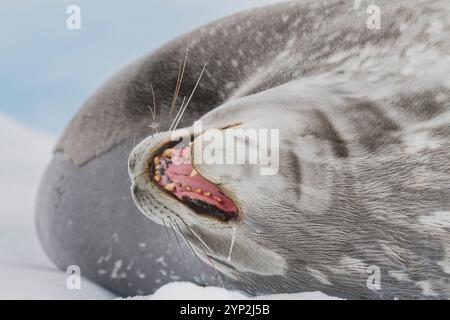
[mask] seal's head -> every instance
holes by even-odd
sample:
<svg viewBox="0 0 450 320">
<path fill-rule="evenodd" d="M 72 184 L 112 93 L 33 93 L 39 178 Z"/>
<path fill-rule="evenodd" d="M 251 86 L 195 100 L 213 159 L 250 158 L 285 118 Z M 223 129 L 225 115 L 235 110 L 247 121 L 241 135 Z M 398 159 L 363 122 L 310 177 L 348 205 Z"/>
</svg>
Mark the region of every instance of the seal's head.
<svg viewBox="0 0 450 320">
<path fill-rule="evenodd" d="M 287 39 L 280 47 L 273 41 L 264 46 L 257 42 L 250 48 L 272 48 L 276 50 L 256 50 L 258 56 L 242 53 L 242 62 L 236 60 L 236 53 L 223 54 L 221 44 L 214 43 L 219 51 L 211 56 L 230 61 L 232 68 L 210 74 L 207 88 L 223 98 L 213 101 L 209 95 L 196 100 L 203 105 L 200 131 L 194 126 L 172 132 L 163 132 L 145 139 L 133 150 L 129 162 L 133 196 L 141 211 L 155 221 L 172 225 L 183 234 L 199 256 L 242 284 L 244 289 L 266 292 L 297 292 L 301 290 L 317 290 L 342 296 L 362 298 L 449 297 L 448 270 L 450 252 L 448 227 L 449 197 L 449 113 L 448 68 L 435 68 L 448 65 L 448 34 L 434 31 L 448 28 L 448 20 L 439 15 L 447 5 L 443 0 L 437 4 L 431 20 L 429 3 L 424 1 L 410 11 L 404 2 L 384 6 L 390 25 L 379 32 L 362 28 L 367 18 L 359 11 L 349 20 L 350 8 L 337 6 L 336 11 L 317 6 L 311 19 L 302 17 L 294 21 L 305 21 L 304 38 L 298 38 L 296 22 L 291 27 L 281 27 L 279 34 L 270 35 L 271 26 L 263 34 L 265 39 Z M 243 130 L 230 143 L 214 144 L 214 153 L 209 148 L 211 130 L 222 136 L 233 130 Z M 213 153 L 225 159 L 235 159 L 242 156 L 235 147 L 241 145 L 249 156 L 248 161 L 201 162 L 203 155 Z M 368 285 L 368 277 L 375 272 L 383 279 L 381 291 Z M 247 37 L 232 42 L 240 45 L 259 38 L 251 32 L 241 32 Z M 324 26 L 315 23 L 322 12 L 332 12 Z M 185 164 L 175 163 L 172 158 L 181 158 L 191 155 Z M 417 59 L 418 52 L 423 52 L 431 59 Z M 418 27 L 404 29 L 405 24 Z M 405 21 L 414 16 L 416 22 Z"/>
<path fill-rule="evenodd" d="M 442 170 L 448 158 L 448 140 L 442 136 L 440 144 L 424 153 L 420 149 L 409 147 L 415 137 L 386 115 L 388 109 L 401 108 L 401 101 L 393 99 L 385 100 L 383 104 L 360 98 L 350 90 L 338 90 L 330 84 L 301 80 L 244 97 L 233 99 L 207 113 L 191 127 L 152 135 L 137 145 L 128 159 L 134 200 L 144 214 L 158 223 L 170 225 L 185 237 L 197 255 L 227 275 L 249 292 L 297 292 L 301 290 L 315 290 L 347 297 L 376 297 L 428 296 L 431 292 L 423 291 L 424 281 L 434 287 L 432 294 L 447 294 L 444 271 L 448 235 L 436 226 L 417 247 L 416 242 L 424 232 L 423 216 L 410 216 L 420 206 L 424 212 L 435 212 L 440 205 L 439 194 L 448 194 L 448 186 L 433 170 Z M 438 192 L 426 198 L 410 188 L 411 173 L 419 167 L 426 180 L 416 180 L 420 188 L 432 188 Z M 373 290 L 367 284 L 368 275 L 380 271 L 388 283 L 382 291 Z M 424 165 L 429 157 L 440 163 L 436 167 Z M 416 275 L 409 270 L 425 270 Z M 425 280 L 419 275 L 426 273 L 429 278 Z M 396 190 L 401 190 L 400 198 Z"/>
<path fill-rule="evenodd" d="M 296 84 L 273 89 L 239 99 L 231 100 L 206 114 L 191 127 L 152 135 L 136 145 L 129 158 L 129 170 L 132 182 L 132 193 L 135 201 L 142 212 L 156 222 L 173 226 L 184 235 L 198 255 L 231 277 L 238 278 L 253 274 L 266 277 L 271 276 L 278 283 L 298 267 L 321 262 L 317 253 L 324 250 L 323 243 L 333 241 L 337 244 L 343 240 L 327 238 L 336 235 L 332 225 L 321 215 L 330 205 L 332 178 L 329 159 L 338 160 L 347 156 L 345 146 L 321 113 L 315 110 L 317 101 L 304 97 L 311 95 L 311 88 L 301 88 Z M 295 260 L 297 250 L 302 250 L 304 261 Z M 317 235 L 317 241 L 311 242 L 306 239 L 313 233 Z M 319 234 L 325 224 L 329 234 Z M 327 99 L 322 91 L 321 102 Z M 298 105 L 309 106 L 299 110 Z M 213 161 L 207 157 L 213 155 Z"/>
</svg>

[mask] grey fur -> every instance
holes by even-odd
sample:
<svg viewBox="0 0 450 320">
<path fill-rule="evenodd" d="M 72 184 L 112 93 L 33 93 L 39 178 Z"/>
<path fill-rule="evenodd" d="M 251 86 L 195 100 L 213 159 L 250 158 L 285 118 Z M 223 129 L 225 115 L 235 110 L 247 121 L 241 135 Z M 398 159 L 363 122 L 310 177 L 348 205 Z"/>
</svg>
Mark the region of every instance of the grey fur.
<svg viewBox="0 0 450 320">
<path fill-rule="evenodd" d="M 322 7 L 327 25 L 317 31 L 327 40 L 326 44 L 318 37 L 305 46 L 306 33 L 282 37 L 287 42 L 276 49 L 278 56 L 271 58 L 268 50 L 263 71 L 250 72 L 228 101 L 201 118 L 209 127 L 220 128 L 241 122 L 244 128 L 280 128 L 282 138 L 280 175 L 264 179 L 248 166 L 223 168 L 197 165 L 196 169 L 207 178 L 220 184 L 239 204 L 243 219 L 234 225 L 238 232 L 234 259 L 222 264 L 223 272 L 236 279 L 247 290 L 253 292 L 295 292 L 301 290 L 320 290 L 334 295 L 363 298 L 446 298 L 450 297 L 449 274 L 447 268 L 450 239 L 446 215 L 450 215 L 450 152 L 450 142 L 447 137 L 432 135 L 438 132 L 445 133 L 450 122 L 449 83 L 437 81 L 429 85 L 424 78 L 381 68 L 370 69 L 364 65 L 383 65 L 395 60 L 400 72 L 409 65 L 405 52 L 415 45 L 423 44 L 430 51 L 439 50 L 444 64 L 448 49 L 442 42 L 421 36 L 429 21 L 436 19 L 448 29 L 448 23 L 442 16 L 432 18 L 432 11 L 445 3 L 437 1 L 430 6 L 420 0 L 412 8 L 401 2 L 394 4 L 381 3 L 386 29 L 375 31 L 361 29 L 361 16 L 348 10 L 348 5 L 341 2 L 309 4 L 308 12 L 315 15 L 314 6 Z M 153 194 L 151 201 L 164 202 L 165 209 L 158 209 L 158 216 L 173 215 L 189 224 L 213 251 L 216 261 L 225 261 L 230 235 L 229 226 L 223 225 L 221 232 L 210 230 L 222 227 L 199 217 L 193 217 L 171 199 L 161 198 L 161 191 L 148 186 L 151 182 L 136 177 L 147 170 L 145 166 L 132 172 L 134 199 L 145 214 L 155 220 L 155 210 L 148 210 L 147 194 Z M 149 161 L 154 150 L 168 135 L 159 135 L 145 139 L 129 157 L 135 161 Z M 372 265 L 381 270 L 381 291 L 368 289 L 367 282 Z M 286 260 L 287 270 L 264 264 L 264 256 Z M 405 35 L 399 25 L 410 21 L 419 26 L 415 35 Z M 300 11 L 304 27 L 313 27 L 314 23 L 302 16 L 306 12 Z M 200 251 L 202 245 L 185 230 L 188 238 Z M 410 37 L 424 39 L 416 43 L 405 42 Z M 263 231 L 257 234 L 250 226 L 256 224 Z M 306 62 L 315 68 L 295 68 Z M 258 252 L 258 246 L 269 249 L 271 253 Z M 415 21 L 423 9 L 429 14 Z M 446 80 L 445 72 L 437 77 Z M 292 4 L 293 9 L 303 5 Z"/>
<path fill-rule="evenodd" d="M 234 197 L 244 217 L 237 225 L 237 238 L 231 261 L 226 261 L 233 228 L 198 217 L 173 199 L 167 198 L 149 182 L 147 162 L 156 146 L 169 137 L 167 133 L 149 136 L 134 149 L 129 158 L 133 197 L 141 211 L 158 223 L 161 217 L 170 217 L 179 223 L 181 231 L 192 244 L 198 255 L 207 262 L 210 257 L 226 275 L 224 279 L 251 293 L 293 292 L 315 290 L 350 298 L 449 298 L 450 227 L 446 215 L 450 214 L 450 142 L 449 138 L 450 88 L 448 77 L 450 70 L 450 9 L 447 1 L 376 1 L 382 11 L 382 30 L 366 29 L 366 4 L 356 9 L 351 1 L 321 1 L 291 2 L 244 12 L 211 24 L 178 39 L 128 68 L 91 99 L 77 116 L 60 141 L 58 149 L 65 152 L 77 165 L 83 165 L 135 133 L 149 134 L 146 126 L 151 117 L 146 105 L 152 101 L 150 84 L 154 86 L 158 108 L 168 110 L 180 64 L 189 38 L 190 46 L 186 75 L 178 103 L 190 93 L 205 62 L 209 61 L 202 81 L 180 126 L 188 126 L 197 118 L 218 129 L 240 121 L 249 127 L 280 128 L 281 160 L 280 174 L 273 177 L 258 176 L 257 168 L 241 167 L 230 169 L 200 165 L 197 170 L 207 178 L 218 183 Z M 381 272 L 381 291 L 367 288 L 369 266 L 378 266 Z M 193 231 L 213 250 L 207 254 Z M 167 122 L 160 122 L 160 129 L 168 128 Z"/>
</svg>

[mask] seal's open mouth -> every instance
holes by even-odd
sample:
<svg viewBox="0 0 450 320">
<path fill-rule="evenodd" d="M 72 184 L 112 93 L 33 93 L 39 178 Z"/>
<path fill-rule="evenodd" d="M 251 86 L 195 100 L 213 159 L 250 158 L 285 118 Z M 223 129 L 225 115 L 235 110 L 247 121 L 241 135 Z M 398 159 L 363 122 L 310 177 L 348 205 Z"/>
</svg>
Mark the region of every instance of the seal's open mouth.
<svg viewBox="0 0 450 320">
<path fill-rule="evenodd" d="M 190 146 L 185 146 L 170 148 L 168 145 L 166 149 L 162 150 L 153 158 L 150 171 L 154 182 L 160 187 L 200 215 L 208 215 L 225 222 L 232 220 L 236 220 L 238 216 L 236 204 L 228 197 L 213 183 L 204 178 L 194 169 L 190 160 Z"/>
</svg>

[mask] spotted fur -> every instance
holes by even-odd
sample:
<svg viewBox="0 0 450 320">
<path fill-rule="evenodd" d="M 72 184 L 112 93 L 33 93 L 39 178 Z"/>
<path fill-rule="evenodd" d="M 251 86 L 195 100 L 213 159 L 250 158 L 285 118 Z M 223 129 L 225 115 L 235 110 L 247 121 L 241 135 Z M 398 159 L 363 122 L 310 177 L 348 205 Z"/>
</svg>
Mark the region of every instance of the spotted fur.
<svg viewBox="0 0 450 320">
<path fill-rule="evenodd" d="M 191 129 L 192 120 L 201 119 L 210 127 L 220 128 L 241 122 L 244 128 L 272 128 L 280 130 L 280 173 L 274 176 L 258 175 L 258 166 L 236 166 L 232 167 L 199 165 L 196 169 L 204 176 L 217 183 L 233 197 L 240 209 L 241 220 L 235 224 L 236 239 L 231 259 L 227 260 L 233 228 L 194 213 L 152 185 L 148 174 L 148 161 L 157 147 L 170 136 L 167 132 L 149 136 L 132 151 L 129 162 L 133 196 L 140 209 L 153 220 L 161 223 L 161 218 L 172 218 L 203 260 L 213 263 L 240 287 L 250 293 L 287 292 L 318 290 L 337 296 L 353 298 L 450 298 L 450 4 L 447 0 L 373 1 L 381 8 L 381 30 L 366 29 L 366 1 L 321 1 L 285 2 L 274 6 L 244 12 L 208 25 L 166 46 L 148 58 L 143 59 L 124 72 L 134 80 L 117 86 L 116 95 L 101 101 L 101 124 L 113 128 L 119 126 L 122 130 L 104 130 L 98 136 L 89 109 L 90 104 L 98 106 L 99 98 L 93 97 L 58 144 L 77 164 L 81 164 L 133 134 L 148 130 L 149 111 L 141 101 L 151 101 L 151 83 L 161 109 L 166 110 L 170 104 L 179 63 L 189 38 L 190 56 L 180 97 L 188 96 L 204 63 L 209 60 L 204 77 L 181 125 Z M 381 277 L 379 290 L 366 285 L 373 267 L 379 268 Z M 69 130 L 82 132 L 75 136 Z"/>
</svg>

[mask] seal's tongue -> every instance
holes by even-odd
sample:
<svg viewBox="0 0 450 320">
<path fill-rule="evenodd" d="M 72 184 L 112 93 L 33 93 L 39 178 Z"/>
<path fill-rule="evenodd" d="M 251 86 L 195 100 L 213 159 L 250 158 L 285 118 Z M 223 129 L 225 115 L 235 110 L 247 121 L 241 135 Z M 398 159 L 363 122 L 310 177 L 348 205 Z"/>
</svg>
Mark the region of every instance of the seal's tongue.
<svg viewBox="0 0 450 320">
<path fill-rule="evenodd" d="M 154 158 L 155 170 L 155 175 L 154 179 L 159 186 L 170 192 L 181 201 L 199 213 L 214 214 L 227 221 L 236 216 L 237 212 L 237 208 L 231 199 L 227 196 L 211 182 L 207 180 L 195 171 L 190 161 L 190 147 L 167 149 L 160 155 Z"/>
</svg>

